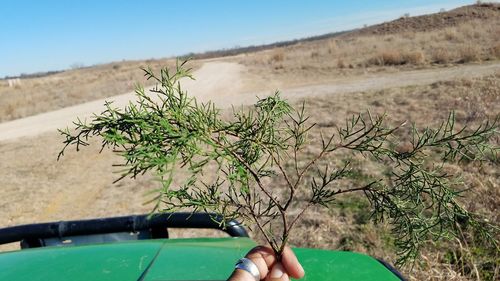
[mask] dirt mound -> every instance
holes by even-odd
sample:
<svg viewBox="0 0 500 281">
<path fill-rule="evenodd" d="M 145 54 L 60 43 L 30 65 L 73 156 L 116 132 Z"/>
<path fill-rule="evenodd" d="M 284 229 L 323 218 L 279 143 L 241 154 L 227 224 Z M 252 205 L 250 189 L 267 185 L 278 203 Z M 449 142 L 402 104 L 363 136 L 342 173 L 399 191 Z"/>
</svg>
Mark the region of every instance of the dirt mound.
<svg viewBox="0 0 500 281">
<path fill-rule="evenodd" d="M 487 20 L 500 18 L 500 4 L 489 3 L 465 6 L 449 11 L 420 16 L 408 17 L 402 17 L 396 20 L 380 24 L 367 27 L 348 34 L 348 36 L 357 35 L 395 34 L 405 32 L 419 32 L 428 31 L 450 27 L 472 20 Z"/>
</svg>

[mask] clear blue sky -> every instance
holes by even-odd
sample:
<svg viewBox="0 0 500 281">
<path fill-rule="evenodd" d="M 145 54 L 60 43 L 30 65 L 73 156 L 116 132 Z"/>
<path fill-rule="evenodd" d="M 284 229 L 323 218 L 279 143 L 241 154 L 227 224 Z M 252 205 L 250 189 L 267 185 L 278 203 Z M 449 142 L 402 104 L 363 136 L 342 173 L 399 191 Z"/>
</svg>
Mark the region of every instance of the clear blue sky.
<svg viewBox="0 0 500 281">
<path fill-rule="evenodd" d="M 474 2 L 459 0 L 408 0 L 404 1 L 384 0 L 366 0 L 348 1 L 326 0 L 322 1 L 306 0 L 254 0 L 250 1 L 226 0 L 176 0 L 168 1 L 152 0 L 146 1 L 110 0 L 0 0 L 0 77 L 42 71 L 66 69 L 75 63 L 89 65 L 122 60 L 159 58 L 217 49 L 269 43 L 355 28 L 396 18 L 406 13 L 413 15 L 436 12 L 442 8 L 449 9 Z"/>
</svg>

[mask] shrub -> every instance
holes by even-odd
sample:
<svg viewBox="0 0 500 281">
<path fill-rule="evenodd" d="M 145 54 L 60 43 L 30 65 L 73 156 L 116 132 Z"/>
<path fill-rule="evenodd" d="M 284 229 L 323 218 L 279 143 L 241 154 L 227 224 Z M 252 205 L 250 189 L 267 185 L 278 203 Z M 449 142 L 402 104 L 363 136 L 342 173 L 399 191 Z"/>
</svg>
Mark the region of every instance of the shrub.
<svg viewBox="0 0 500 281">
<path fill-rule="evenodd" d="M 415 51 L 401 52 L 397 50 L 390 51 L 384 51 L 380 53 L 374 57 L 368 60 L 368 64 L 371 65 L 387 66 L 408 64 L 417 65 L 423 64 L 425 62 L 425 58 L 423 53 L 419 51 Z"/>
<path fill-rule="evenodd" d="M 392 51 L 386 51 L 381 53 L 379 59 L 382 63 L 380 64 L 385 65 L 399 65 L 404 64 L 404 60 L 402 55 L 399 51 L 395 50 L 390 50 Z"/>
<path fill-rule="evenodd" d="M 403 54 L 403 60 L 406 62 L 404 63 L 415 65 L 420 65 L 425 63 L 425 56 L 423 52 L 419 51 L 410 51 L 412 52 L 407 52 Z"/>
<path fill-rule="evenodd" d="M 405 31 L 407 32 L 403 32 L 401 35 L 402 38 L 410 40 L 414 40 L 416 37 L 416 32 L 412 31 Z"/>
<path fill-rule="evenodd" d="M 150 70 L 145 70 L 147 78 L 156 81 L 157 85 L 151 92 L 159 96 L 162 102 L 156 103 L 140 86 L 136 91 L 138 99 L 121 110 L 107 102 L 105 110 L 89 122 L 78 120 L 74 131 L 68 129 L 60 131 L 65 138 L 63 150 L 70 145 L 78 147 L 89 145 L 89 138 L 96 136 L 101 137 L 102 149 L 108 148 L 123 157 L 122 177 L 134 177 L 152 171 L 157 177 L 160 186 L 154 200 L 154 211 L 172 212 L 182 209 L 218 213 L 227 218 L 238 217 L 254 224 L 279 257 L 288 241 L 294 227 L 306 210 L 313 207 L 328 207 L 345 201 L 347 194 L 360 194 L 365 197 L 367 204 L 359 205 L 360 213 L 370 209 L 370 218 L 375 222 L 385 221 L 391 225 L 400 263 L 414 259 L 425 242 L 432 239 L 459 237 L 462 233 L 459 227 L 468 227 L 479 230 L 478 234 L 486 241 L 495 227 L 462 207 L 458 200 L 461 183 L 456 177 L 443 171 L 442 166 L 447 162 L 484 160 L 496 155 L 498 149 L 488 144 L 491 139 L 497 137 L 498 127 L 497 122 L 485 122 L 475 129 L 455 128 L 454 113 L 437 128 L 409 128 L 411 143 L 403 152 L 395 149 L 401 141 L 400 134 L 404 124 L 397 126 L 387 125 L 386 115 L 376 116 L 368 112 L 351 116 L 335 132 L 321 135 L 315 152 L 311 155 L 309 134 L 318 128 L 305 113 L 305 104 L 296 108 L 280 97 L 279 93 L 260 100 L 250 109 L 234 109 L 232 118 L 222 118 L 221 112 L 211 103 L 199 103 L 180 88 L 180 80 L 191 75 L 180 64 L 173 73 L 163 68 L 159 77 Z M 360 175 L 361 168 L 351 160 L 357 155 L 368 157 L 389 173 Z M 180 168 L 189 174 L 178 187 L 171 182 Z M 341 184 L 343 179 L 361 179 L 355 186 Z M 271 179 L 280 179 L 285 189 L 278 189 Z M 209 171 L 216 176 L 210 180 L 202 177 Z M 489 242 L 499 249 L 497 241 L 490 238 Z M 332 159 L 342 160 L 335 164 Z"/>
<path fill-rule="evenodd" d="M 329 41 L 328 42 L 328 53 L 331 54 L 335 54 L 338 50 L 339 48 L 337 42 L 335 40 L 331 40 Z"/>
<path fill-rule="evenodd" d="M 480 52 L 479 48 L 473 45 L 469 44 L 470 45 L 465 45 L 460 47 L 459 50 L 459 58 L 460 62 L 465 63 L 477 61 L 480 59 Z"/>
<path fill-rule="evenodd" d="M 454 29 L 447 29 L 443 32 L 443 36 L 445 40 L 450 41 L 457 41 L 459 38 L 457 31 Z"/>
<path fill-rule="evenodd" d="M 345 64 L 343 59 L 341 58 L 340 57 L 337 61 L 337 67 L 343 69 L 341 68 L 345 68 L 346 66 L 346 64 Z"/>
<path fill-rule="evenodd" d="M 278 49 L 274 51 L 269 60 L 270 63 L 283 62 L 285 58 L 285 55 L 283 50 L 282 49 Z"/>
<path fill-rule="evenodd" d="M 391 50 L 389 51 L 383 51 L 378 54 L 374 57 L 368 60 L 368 64 L 373 65 L 377 65 L 381 66 L 388 65 L 400 65 L 405 63 L 402 55 L 399 51 L 395 50 Z"/>
<path fill-rule="evenodd" d="M 494 58 L 500 58 L 500 42 L 498 43 L 496 43 L 493 47 L 492 46 L 490 50 L 491 54 Z"/>
<path fill-rule="evenodd" d="M 435 49 L 434 49 L 431 56 L 434 63 L 443 64 L 449 63 L 452 59 L 450 52 L 445 48 L 439 47 Z"/>
</svg>

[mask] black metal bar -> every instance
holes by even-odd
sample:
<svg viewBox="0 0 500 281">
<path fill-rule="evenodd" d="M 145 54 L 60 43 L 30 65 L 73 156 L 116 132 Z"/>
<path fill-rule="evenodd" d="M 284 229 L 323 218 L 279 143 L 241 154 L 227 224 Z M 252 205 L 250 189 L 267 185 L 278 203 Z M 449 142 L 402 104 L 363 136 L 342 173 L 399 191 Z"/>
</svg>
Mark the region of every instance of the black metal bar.
<svg viewBox="0 0 500 281">
<path fill-rule="evenodd" d="M 167 213 L 150 216 L 146 215 L 137 215 L 87 220 L 53 222 L 15 226 L 0 229 L 0 244 L 12 243 L 26 239 L 48 238 L 57 237 L 61 238 L 66 237 L 82 235 L 114 233 L 121 232 L 132 232 L 156 228 L 198 228 L 217 229 L 225 232 L 233 237 L 248 237 L 248 234 L 244 227 L 237 221 L 233 220 L 225 222 L 225 228 L 223 228 L 222 219 L 221 215 L 202 213 Z"/>
<path fill-rule="evenodd" d="M 402 281 L 406 281 L 406 280 L 401 273 L 390 264 L 381 259 L 377 259 L 378 261 L 390 271 L 397 277 Z"/>
</svg>

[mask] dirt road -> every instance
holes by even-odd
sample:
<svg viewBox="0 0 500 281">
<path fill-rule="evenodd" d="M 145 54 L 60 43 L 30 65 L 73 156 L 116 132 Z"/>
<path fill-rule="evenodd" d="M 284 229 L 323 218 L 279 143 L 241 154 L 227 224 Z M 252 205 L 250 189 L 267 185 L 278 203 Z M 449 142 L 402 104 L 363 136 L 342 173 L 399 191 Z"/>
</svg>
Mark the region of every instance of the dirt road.
<svg viewBox="0 0 500 281">
<path fill-rule="evenodd" d="M 122 108 L 135 98 L 135 92 L 130 92 L 125 94 L 111 97 L 64 108 L 57 110 L 3 123 L 0 123 L 0 141 L 18 139 L 16 138 L 35 136 L 42 133 L 53 131 L 69 126 L 78 118 L 83 120 L 90 117 L 95 113 L 103 112 L 105 101 L 113 101 L 113 107 Z M 238 90 L 242 66 L 230 63 L 210 62 L 205 65 L 194 73 L 196 80 L 184 80 L 182 86 L 191 94 L 205 98 L 216 95 L 226 89 L 237 92 Z"/>
<path fill-rule="evenodd" d="M 374 75 L 361 76 L 341 79 L 325 84 L 280 89 L 284 97 L 291 99 L 340 93 L 344 93 L 416 85 L 424 85 L 439 81 L 480 76 L 500 71 L 500 63 L 491 64 L 456 66 L 448 68 L 410 71 L 395 73 L 386 73 Z M 243 83 L 245 71 L 244 66 L 235 63 L 225 62 L 207 62 L 193 74 L 196 80 L 185 80 L 183 86 L 191 95 L 202 101 L 212 100 L 220 107 L 228 107 L 233 105 L 252 104 L 259 97 L 264 97 L 273 93 L 275 89 L 264 89 L 260 92 L 246 92 Z M 134 92 L 116 96 L 33 116 L 0 124 L 0 141 L 12 140 L 22 137 L 34 136 L 46 132 L 53 131 L 67 126 L 78 117 L 82 119 L 91 117 L 93 113 L 99 113 L 104 109 L 104 100 L 113 101 L 116 107 L 122 107 L 134 98 Z"/>
</svg>

